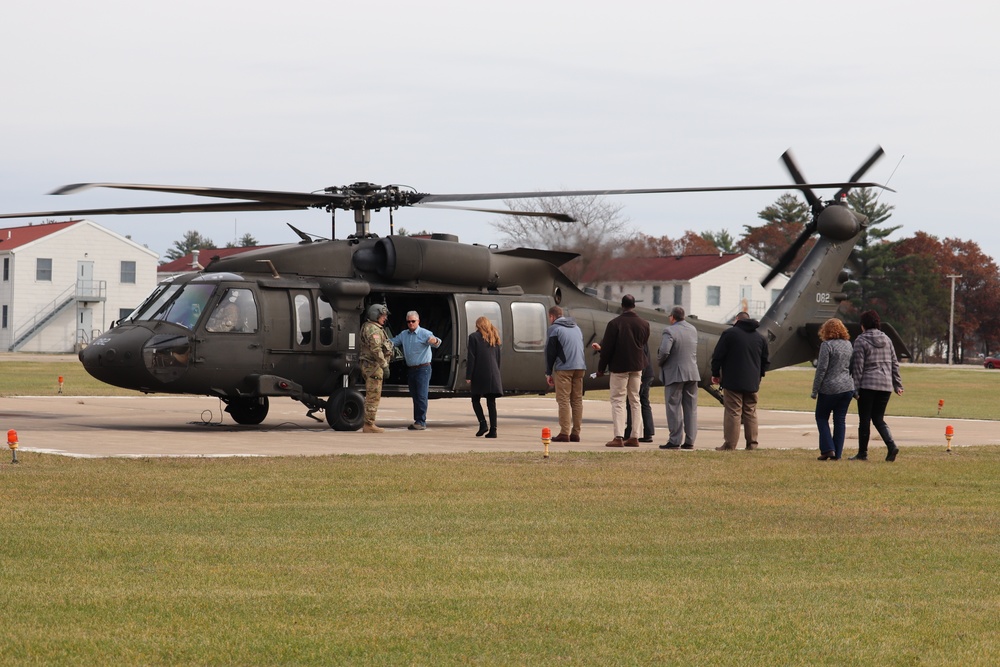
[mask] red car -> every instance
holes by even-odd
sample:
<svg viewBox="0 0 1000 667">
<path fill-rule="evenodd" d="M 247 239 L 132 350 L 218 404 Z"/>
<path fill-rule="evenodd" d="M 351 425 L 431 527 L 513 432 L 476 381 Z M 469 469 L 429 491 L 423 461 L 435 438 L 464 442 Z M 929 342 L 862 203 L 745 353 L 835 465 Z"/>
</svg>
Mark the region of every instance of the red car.
<svg viewBox="0 0 1000 667">
<path fill-rule="evenodd" d="M 986 357 L 984 360 L 984 368 L 989 369 L 1000 368 L 1000 357 Z"/>
</svg>

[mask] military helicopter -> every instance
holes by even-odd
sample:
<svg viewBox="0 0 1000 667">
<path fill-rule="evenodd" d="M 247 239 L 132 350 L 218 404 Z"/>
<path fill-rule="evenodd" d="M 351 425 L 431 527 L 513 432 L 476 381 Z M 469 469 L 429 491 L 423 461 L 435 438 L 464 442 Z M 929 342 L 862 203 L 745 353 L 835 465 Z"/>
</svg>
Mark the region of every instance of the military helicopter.
<svg viewBox="0 0 1000 667">
<path fill-rule="evenodd" d="M 447 195 L 420 193 L 408 187 L 361 182 L 311 193 L 114 183 L 73 184 L 52 193 L 67 194 L 97 187 L 194 195 L 239 201 L 157 206 L 3 214 L 1 218 L 266 210 L 326 209 L 333 217 L 338 209 L 353 211 L 356 230 L 345 239 L 317 240 L 293 228 L 302 241 L 213 259 L 203 270 L 166 279 L 133 311 L 78 354 L 87 372 L 105 383 L 149 393 L 209 395 L 221 398 L 235 423 L 257 425 L 266 418 L 271 397 L 289 397 L 306 405 L 309 417 L 322 410 L 333 430 L 358 430 L 363 422 L 358 333 L 369 305 L 386 304 L 392 325 L 402 329 L 404 314 L 413 309 L 443 343 L 433 354 L 429 398 L 466 396 L 465 367 L 467 338 L 479 316 L 487 316 L 498 326 L 503 341 L 502 374 L 505 394 L 543 394 L 549 391 L 543 372 L 548 307 L 559 304 L 579 324 L 587 344 L 599 340 L 608 321 L 620 314 L 619 305 L 581 291 L 560 269 L 575 253 L 519 248 L 505 250 L 461 243 L 451 235 L 378 237 L 370 232 L 371 212 L 396 209 L 413 206 L 432 206 L 504 214 L 514 211 L 447 206 L 442 203 L 570 196 L 798 189 L 812 207 L 813 219 L 764 282 L 786 269 L 807 239 L 818 233 L 818 241 L 763 318 L 759 330 L 768 340 L 772 369 L 815 359 L 819 343 L 816 333 L 820 324 L 836 314 L 848 275 L 843 268 L 868 219 L 846 207 L 846 193 L 853 187 L 886 187 L 858 181 L 883 153 L 881 147 L 844 183 L 807 184 L 788 151 L 782 158 L 796 185 L 457 194 Z M 698 329 L 702 387 L 722 400 L 710 383 L 710 357 L 717 339 L 728 325 L 692 319 Z M 398 358 L 384 383 L 383 395 L 407 395 L 406 365 Z M 589 362 L 585 389 L 607 388 L 607 377 L 590 377 L 598 364 L 595 356 Z M 667 313 L 640 308 L 638 312 L 656 328 L 668 323 Z M 832 200 L 819 200 L 813 189 L 838 189 Z M 539 212 L 526 214 L 572 220 L 559 213 Z M 892 332 L 898 350 L 906 349 Z"/>
</svg>

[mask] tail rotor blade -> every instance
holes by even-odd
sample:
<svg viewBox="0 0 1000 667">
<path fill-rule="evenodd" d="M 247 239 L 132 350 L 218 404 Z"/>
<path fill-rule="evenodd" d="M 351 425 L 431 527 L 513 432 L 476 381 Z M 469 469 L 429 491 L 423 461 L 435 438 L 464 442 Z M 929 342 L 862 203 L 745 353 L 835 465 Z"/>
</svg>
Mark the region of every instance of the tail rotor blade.
<svg viewBox="0 0 1000 667">
<path fill-rule="evenodd" d="M 763 280 L 761 284 L 766 287 L 778 274 L 784 272 L 793 261 L 800 250 L 812 235 L 813 231 L 811 226 L 807 226 L 788 249 L 784 252 L 775 265 Z"/>
<path fill-rule="evenodd" d="M 782 154 L 781 158 L 794 182 L 799 185 L 803 185 L 807 183 L 794 160 L 790 149 Z M 800 188 L 815 215 L 822 208 L 822 204 L 818 197 L 814 194 L 809 187 Z"/>
</svg>

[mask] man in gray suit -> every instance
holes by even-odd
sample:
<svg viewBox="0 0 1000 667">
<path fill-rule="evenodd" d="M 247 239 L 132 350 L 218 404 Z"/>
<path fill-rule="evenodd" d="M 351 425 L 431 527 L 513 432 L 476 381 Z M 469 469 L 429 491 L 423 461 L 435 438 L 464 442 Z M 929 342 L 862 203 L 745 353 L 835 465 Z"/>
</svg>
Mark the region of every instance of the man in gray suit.
<svg viewBox="0 0 1000 667">
<path fill-rule="evenodd" d="M 696 328 L 685 320 L 685 310 L 677 305 L 670 312 L 670 325 L 666 327 L 663 333 L 657 356 L 665 392 L 666 414 L 670 439 L 659 449 L 693 449 L 697 433 L 697 395 L 700 378 L 697 359 L 698 334 Z"/>
</svg>

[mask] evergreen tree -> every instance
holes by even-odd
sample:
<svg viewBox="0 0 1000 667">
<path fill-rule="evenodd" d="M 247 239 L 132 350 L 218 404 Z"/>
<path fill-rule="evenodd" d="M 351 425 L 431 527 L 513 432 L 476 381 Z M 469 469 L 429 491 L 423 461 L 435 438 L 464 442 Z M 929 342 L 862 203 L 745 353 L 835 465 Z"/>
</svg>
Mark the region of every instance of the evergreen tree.
<svg viewBox="0 0 1000 667">
<path fill-rule="evenodd" d="M 715 232 L 709 230 L 701 233 L 701 237 L 710 243 L 719 251 L 726 253 L 733 253 L 739 250 L 736 241 L 727 230 L 722 230 Z"/>
<path fill-rule="evenodd" d="M 892 272 L 893 264 L 897 259 L 893 250 L 892 244 L 887 241 L 888 236 L 898 230 L 902 226 L 878 227 L 891 217 L 894 206 L 877 202 L 878 196 L 871 188 L 852 189 L 848 194 L 847 201 L 849 206 L 857 212 L 868 217 L 868 224 L 858 239 L 850 258 L 849 265 L 853 279 L 846 290 L 849 296 L 850 302 L 857 314 L 864 310 L 877 305 L 878 299 L 894 289 L 886 280 L 887 275 Z"/>
<path fill-rule="evenodd" d="M 258 244 L 258 240 L 249 233 L 245 233 L 239 240 L 228 242 L 225 247 L 229 248 L 256 247 Z"/>
<path fill-rule="evenodd" d="M 200 233 L 194 230 L 189 230 L 181 240 L 175 241 L 173 247 L 164 254 L 170 260 L 174 260 L 179 259 L 189 254 L 194 250 L 199 249 L 212 248 L 216 247 L 212 240 L 202 236 Z"/>
</svg>

